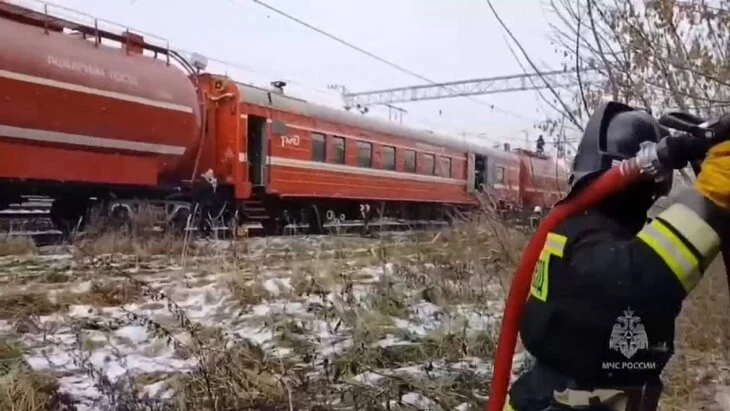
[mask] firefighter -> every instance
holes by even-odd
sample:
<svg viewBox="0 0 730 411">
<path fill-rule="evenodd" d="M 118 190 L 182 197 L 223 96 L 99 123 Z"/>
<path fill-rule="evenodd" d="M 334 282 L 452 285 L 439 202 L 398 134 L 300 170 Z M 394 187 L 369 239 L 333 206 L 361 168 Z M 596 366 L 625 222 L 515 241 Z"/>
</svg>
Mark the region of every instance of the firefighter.
<svg viewBox="0 0 730 411">
<path fill-rule="evenodd" d="M 519 331 L 524 347 L 536 359 L 535 364 L 512 384 L 506 409 L 519 411 L 576 410 L 656 410 L 662 384 L 659 375 L 673 354 L 674 326 L 683 301 L 697 284 L 708 265 L 719 252 L 720 236 L 730 219 L 730 146 L 729 142 L 717 146 L 708 153 L 695 185 L 680 193 L 676 202 L 647 224 L 647 213 L 657 197 L 667 194 L 671 186 L 671 169 L 662 182 L 641 181 L 585 213 L 569 217 L 549 234 L 536 268 Z M 614 161 L 634 157 L 643 141 L 657 141 L 668 134 L 649 113 L 617 103 L 608 103 L 595 112 L 588 124 L 574 160 L 568 200 L 611 166 Z M 687 156 L 680 149 L 673 156 Z"/>
<path fill-rule="evenodd" d="M 542 218 L 542 209 L 539 205 L 534 207 L 532 214 L 530 216 L 530 226 L 533 230 L 537 228 Z"/>
</svg>

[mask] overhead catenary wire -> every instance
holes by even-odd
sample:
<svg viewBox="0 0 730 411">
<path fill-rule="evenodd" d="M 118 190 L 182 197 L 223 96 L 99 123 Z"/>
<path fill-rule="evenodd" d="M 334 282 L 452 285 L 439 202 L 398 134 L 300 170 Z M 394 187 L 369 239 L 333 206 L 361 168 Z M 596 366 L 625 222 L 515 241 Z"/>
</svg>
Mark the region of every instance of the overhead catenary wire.
<svg viewBox="0 0 730 411">
<path fill-rule="evenodd" d="M 542 74 L 542 72 L 532 60 L 529 55 L 510 29 L 493 6 L 491 0 L 485 0 L 493 15 L 502 28 L 504 33 L 510 38 L 521 52 L 526 61 L 529 63 L 533 70 L 540 78 L 563 108 L 563 119 L 568 118 L 580 132 L 585 131 L 583 127 L 557 92 Z M 505 42 L 510 52 L 524 73 L 528 73 L 527 68 L 523 65 L 509 41 L 505 37 Z M 539 89 L 536 91 L 542 100 L 552 108 L 557 111 L 559 111 Z M 562 143 L 567 145 L 576 150 L 575 146 L 570 142 L 565 139 Z M 535 81 L 531 78 L 528 80 L 535 85 Z"/>
<path fill-rule="evenodd" d="M 327 96 L 332 96 L 332 91 L 319 87 L 308 84 L 304 84 L 303 82 L 293 79 L 288 76 L 269 68 L 263 69 L 240 62 L 221 58 L 213 56 L 206 55 L 206 57 L 209 61 L 220 64 L 226 68 L 231 68 L 252 73 L 261 77 L 262 78 L 271 78 L 271 73 L 277 76 L 277 80 L 283 80 L 290 84 Z M 180 48 L 176 48 L 176 51 L 189 55 L 193 53 L 192 51 Z"/>
<path fill-rule="evenodd" d="M 435 86 L 439 86 L 456 97 L 465 98 L 477 104 L 488 107 L 493 110 L 525 120 L 532 121 L 536 121 L 536 119 L 527 117 L 521 114 L 512 112 L 501 108 L 492 103 L 487 102 L 470 96 L 460 96 L 458 92 L 431 79 L 425 76 L 391 61 L 381 57 L 338 36 L 327 32 L 263 1 L 259 0 L 250 0 L 254 3 L 267 9 L 279 15 L 297 23 L 334 41 L 371 58 L 396 70 L 411 76 Z"/>
<path fill-rule="evenodd" d="M 250 0 L 255 3 L 273 12 L 293 21 L 310 29 L 343 45 L 370 57 L 397 70 L 417 78 L 426 82 L 433 83 L 433 81 L 421 75 L 406 68 L 376 55 L 335 35 L 331 34 L 296 17 L 259 0 Z"/>
<path fill-rule="evenodd" d="M 243 71 L 247 71 L 262 77 L 266 77 L 265 71 L 269 71 L 269 69 L 263 69 L 240 62 L 221 58 L 213 56 L 206 56 L 208 60 L 219 64 L 225 67 L 228 67 Z M 518 137 L 502 136 L 498 137 L 481 135 L 481 133 L 468 131 L 456 131 L 453 133 L 464 136 L 476 136 L 492 140 L 496 144 L 500 144 L 506 141 L 518 143 L 524 143 L 523 139 Z M 329 96 L 332 95 L 332 91 L 319 87 L 304 83 L 301 81 L 292 79 L 286 75 L 281 78 L 289 83 L 315 92 L 320 94 Z M 439 129 L 444 126 L 433 122 L 429 119 L 418 116 L 410 115 L 410 116 L 430 129 Z M 174 49 L 183 54 L 192 54 L 192 51 L 180 48 Z M 282 73 L 273 73 L 278 76 Z"/>
<path fill-rule="evenodd" d="M 563 108 L 565 114 L 577 128 L 583 131 L 583 127 L 579 121 L 574 116 L 566 103 L 562 99 L 555 89 L 552 86 L 544 77 L 541 71 L 532 60 L 524 48 L 514 35 L 509 27 L 508 27 L 494 7 L 491 0 L 485 0 L 492 13 L 504 31 L 512 40 L 522 53 L 525 59 L 530 65 L 534 71 L 539 75 L 541 79 Z M 522 65 L 520 64 L 524 71 L 527 73 Z M 548 100 L 544 100 L 549 104 L 550 104 Z M 544 99 L 541 93 L 540 96 Z"/>
</svg>

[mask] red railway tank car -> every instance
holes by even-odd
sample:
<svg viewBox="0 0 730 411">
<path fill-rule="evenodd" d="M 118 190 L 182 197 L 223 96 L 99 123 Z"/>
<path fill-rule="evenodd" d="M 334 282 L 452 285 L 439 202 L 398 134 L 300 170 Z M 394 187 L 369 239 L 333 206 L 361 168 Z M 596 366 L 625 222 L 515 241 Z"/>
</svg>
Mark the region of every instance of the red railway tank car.
<svg viewBox="0 0 730 411">
<path fill-rule="evenodd" d="M 210 226 L 257 221 L 273 232 L 288 224 L 304 224 L 318 232 L 328 220 L 369 220 L 375 216 L 405 219 L 429 219 L 441 217 L 447 207 L 471 207 L 478 204 L 476 192 L 485 191 L 495 200 L 527 206 L 551 207 L 565 189 L 566 171 L 550 158 L 525 151 L 494 149 L 482 141 L 411 129 L 386 121 L 308 102 L 285 94 L 282 88 L 268 90 L 238 83 L 226 77 L 202 72 L 203 66 L 186 61 L 165 47 L 153 46 L 138 35 L 125 31 L 118 34 L 27 9 L 0 0 L 0 91 L 0 209 L 21 194 L 44 194 L 55 198 L 51 212 L 55 222 L 71 220 L 86 211 L 89 196 L 98 197 L 107 213 L 120 208 L 134 212 L 135 206 L 153 199 L 169 222 L 200 209 L 199 220 Z M 114 40 L 117 47 L 105 45 L 103 40 Z M 170 63 L 176 58 L 183 70 Z"/>
<path fill-rule="evenodd" d="M 4 18 L 0 27 L 0 87 L 3 97 L 0 101 L 0 150 L 4 158 L 0 165 L 0 177 L 33 180 L 57 180 L 67 182 L 143 185 L 157 185 L 160 176 L 175 176 L 185 155 L 195 151 L 195 146 L 200 140 L 200 112 L 196 89 L 186 74 L 177 67 L 161 60 L 144 56 L 145 44 L 142 38 L 128 33 L 122 48 L 103 45 L 100 34 L 81 31 L 71 34 L 52 24 L 53 20 L 38 13 L 19 13 L 22 9 L 12 4 L 0 2 L 0 15 Z"/>
</svg>

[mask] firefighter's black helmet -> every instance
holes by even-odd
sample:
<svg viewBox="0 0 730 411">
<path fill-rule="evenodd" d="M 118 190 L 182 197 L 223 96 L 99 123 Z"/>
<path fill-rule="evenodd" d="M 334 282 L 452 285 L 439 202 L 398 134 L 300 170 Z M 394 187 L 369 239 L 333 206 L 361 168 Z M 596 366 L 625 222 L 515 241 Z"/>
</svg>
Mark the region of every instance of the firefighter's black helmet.
<svg viewBox="0 0 730 411">
<path fill-rule="evenodd" d="M 649 112 L 616 102 L 606 102 L 597 108 L 589 120 L 574 159 L 572 173 L 569 179 L 570 191 L 567 198 L 580 191 L 589 183 L 613 166 L 616 162 L 634 157 L 640 149 L 640 144 L 644 142 L 657 142 L 669 134 L 668 130 L 660 125 Z M 657 198 L 668 193 L 672 185 L 672 176 L 669 172 L 661 183 L 655 183 L 651 181 L 636 183 L 623 193 L 608 201 L 605 206 L 619 212 L 623 208 L 638 222 L 641 215 L 645 215 Z"/>
<path fill-rule="evenodd" d="M 617 102 L 607 102 L 598 107 L 589 120 L 574 159 L 572 173 L 569 179 L 570 191 L 579 190 L 586 181 L 610 169 L 615 162 L 633 157 L 639 152 L 641 142 L 657 142 L 662 138 L 668 135 L 668 130 L 660 125 L 658 121 L 648 112 Z M 656 194 L 665 195 L 671 186 L 671 179 L 667 178 L 663 184 L 658 185 Z"/>
</svg>

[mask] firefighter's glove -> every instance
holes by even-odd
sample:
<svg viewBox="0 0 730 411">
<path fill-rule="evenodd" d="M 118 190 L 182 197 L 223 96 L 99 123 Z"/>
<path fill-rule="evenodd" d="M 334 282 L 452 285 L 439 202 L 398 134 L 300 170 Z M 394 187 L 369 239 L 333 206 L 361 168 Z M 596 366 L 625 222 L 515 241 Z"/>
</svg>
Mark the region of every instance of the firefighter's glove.
<svg viewBox="0 0 730 411">
<path fill-rule="evenodd" d="M 696 190 L 708 199 L 720 207 L 726 210 L 730 210 L 730 141 L 726 141 L 717 145 L 710 149 L 704 162 L 700 173 L 695 184 Z"/>
<path fill-rule="evenodd" d="M 657 154 L 663 167 L 668 169 L 677 170 L 686 167 L 688 162 L 702 159 L 709 148 L 709 144 L 706 139 L 686 136 L 669 136 L 662 139 L 657 145 Z"/>
</svg>

